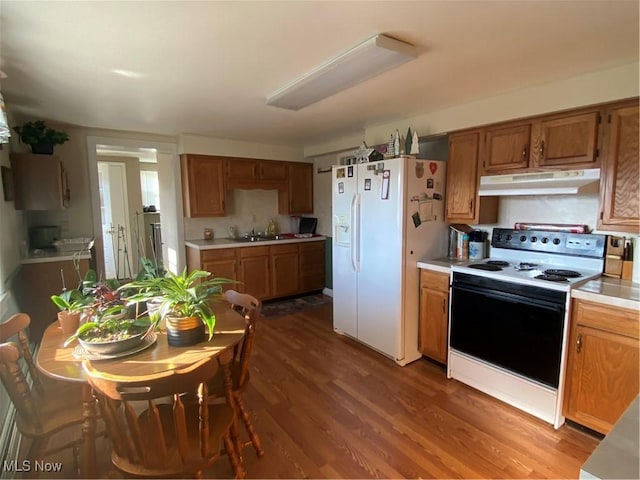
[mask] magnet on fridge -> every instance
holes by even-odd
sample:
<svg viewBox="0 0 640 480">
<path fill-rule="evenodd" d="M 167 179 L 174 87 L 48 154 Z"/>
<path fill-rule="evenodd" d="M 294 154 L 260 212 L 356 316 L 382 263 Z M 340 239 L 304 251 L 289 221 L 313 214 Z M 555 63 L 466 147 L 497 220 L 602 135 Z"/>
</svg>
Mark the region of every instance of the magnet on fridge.
<svg viewBox="0 0 640 480">
<path fill-rule="evenodd" d="M 365 178 L 364 181 L 364 190 L 367 191 L 371 190 L 371 179 L 369 178 Z"/>
<path fill-rule="evenodd" d="M 336 169 L 336 178 L 345 178 L 345 169 L 343 168 L 338 168 L 340 169 Z"/>
<path fill-rule="evenodd" d="M 389 198 L 390 178 L 390 170 L 384 170 L 383 172 L 383 176 L 381 194 L 381 199 L 385 200 Z"/>
<path fill-rule="evenodd" d="M 429 169 L 432 174 L 435 174 L 438 168 L 438 164 L 434 162 L 430 162 L 429 165 Z"/>
<path fill-rule="evenodd" d="M 415 212 L 412 216 L 412 218 L 414 225 L 416 228 L 420 226 L 421 224 L 420 214 L 417 212 Z"/>
<path fill-rule="evenodd" d="M 347 169 L 347 176 L 349 177 L 353 177 L 353 166 L 348 166 Z"/>
<path fill-rule="evenodd" d="M 338 193 L 340 194 L 344 193 L 344 184 L 343 182 L 339 182 L 338 185 Z"/>
<path fill-rule="evenodd" d="M 442 200 L 442 195 L 438 193 L 434 193 L 433 195 L 433 199 L 438 200 Z"/>
<path fill-rule="evenodd" d="M 433 189 L 434 187 L 434 180 L 433 178 L 429 178 L 428 180 L 427 178 L 426 187 L 428 189 Z"/>
</svg>

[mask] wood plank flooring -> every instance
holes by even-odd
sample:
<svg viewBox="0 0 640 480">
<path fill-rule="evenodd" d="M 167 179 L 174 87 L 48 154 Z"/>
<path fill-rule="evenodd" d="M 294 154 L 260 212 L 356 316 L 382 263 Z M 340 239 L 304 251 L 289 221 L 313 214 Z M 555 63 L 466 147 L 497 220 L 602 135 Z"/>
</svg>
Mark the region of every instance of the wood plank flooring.
<svg viewBox="0 0 640 480">
<path fill-rule="evenodd" d="M 599 439 L 567 425 L 556 431 L 548 424 L 456 381 L 446 379 L 445 368 L 424 359 L 403 367 L 350 339 L 336 334 L 332 331 L 332 306 L 327 305 L 284 317 L 262 321 L 258 327 L 251 372 L 251 383 L 245 395 L 245 403 L 252 411 L 255 427 L 261 437 L 266 456 L 259 459 L 249 446 L 243 453 L 248 478 L 577 478 L 580 467 L 599 443 Z M 222 478 L 231 472 L 224 460 L 206 473 Z"/>
<path fill-rule="evenodd" d="M 244 397 L 265 450 L 264 458 L 257 458 L 251 446 L 243 450 L 247 478 L 577 478 L 580 467 L 599 443 L 599 439 L 567 425 L 556 431 L 548 424 L 456 381 L 446 379 L 444 367 L 423 359 L 403 367 L 350 339 L 336 334 L 332 331 L 332 305 L 328 304 L 284 317 L 263 320 L 258 324 L 251 370 L 251 381 Z M 233 475 L 227 459 L 223 458 L 204 474 L 205 478 L 225 478 Z M 108 470 L 108 451 L 100 441 L 101 477 L 114 476 Z"/>
</svg>

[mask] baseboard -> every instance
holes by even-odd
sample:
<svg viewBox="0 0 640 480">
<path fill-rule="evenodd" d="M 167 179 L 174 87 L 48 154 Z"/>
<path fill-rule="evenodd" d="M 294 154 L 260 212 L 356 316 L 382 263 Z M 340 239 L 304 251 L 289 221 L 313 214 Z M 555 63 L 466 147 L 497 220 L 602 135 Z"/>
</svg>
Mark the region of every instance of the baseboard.
<svg viewBox="0 0 640 480">
<path fill-rule="evenodd" d="M 328 288 L 324 288 L 322 293 L 328 296 L 333 297 L 333 290 Z"/>
</svg>

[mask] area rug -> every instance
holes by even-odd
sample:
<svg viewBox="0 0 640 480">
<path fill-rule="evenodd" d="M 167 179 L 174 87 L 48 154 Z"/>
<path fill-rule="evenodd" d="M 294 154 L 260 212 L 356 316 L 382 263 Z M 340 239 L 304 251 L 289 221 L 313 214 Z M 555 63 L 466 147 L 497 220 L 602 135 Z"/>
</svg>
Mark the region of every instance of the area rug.
<svg viewBox="0 0 640 480">
<path fill-rule="evenodd" d="M 288 299 L 271 301 L 263 304 L 261 312 L 263 317 L 271 319 L 303 311 L 307 309 L 316 307 L 327 304 L 332 302 L 332 298 L 323 294 L 314 294 Z"/>
</svg>

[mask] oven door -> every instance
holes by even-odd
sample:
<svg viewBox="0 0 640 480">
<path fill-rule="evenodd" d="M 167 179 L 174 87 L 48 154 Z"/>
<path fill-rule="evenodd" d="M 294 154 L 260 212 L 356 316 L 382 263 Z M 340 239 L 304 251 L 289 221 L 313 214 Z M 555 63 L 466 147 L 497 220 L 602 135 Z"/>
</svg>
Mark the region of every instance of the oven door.
<svg viewBox="0 0 640 480">
<path fill-rule="evenodd" d="M 566 292 L 500 281 L 480 276 L 454 272 L 452 286 L 450 339 L 450 348 L 557 389 L 559 381 L 566 298 Z"/>
</svg>

